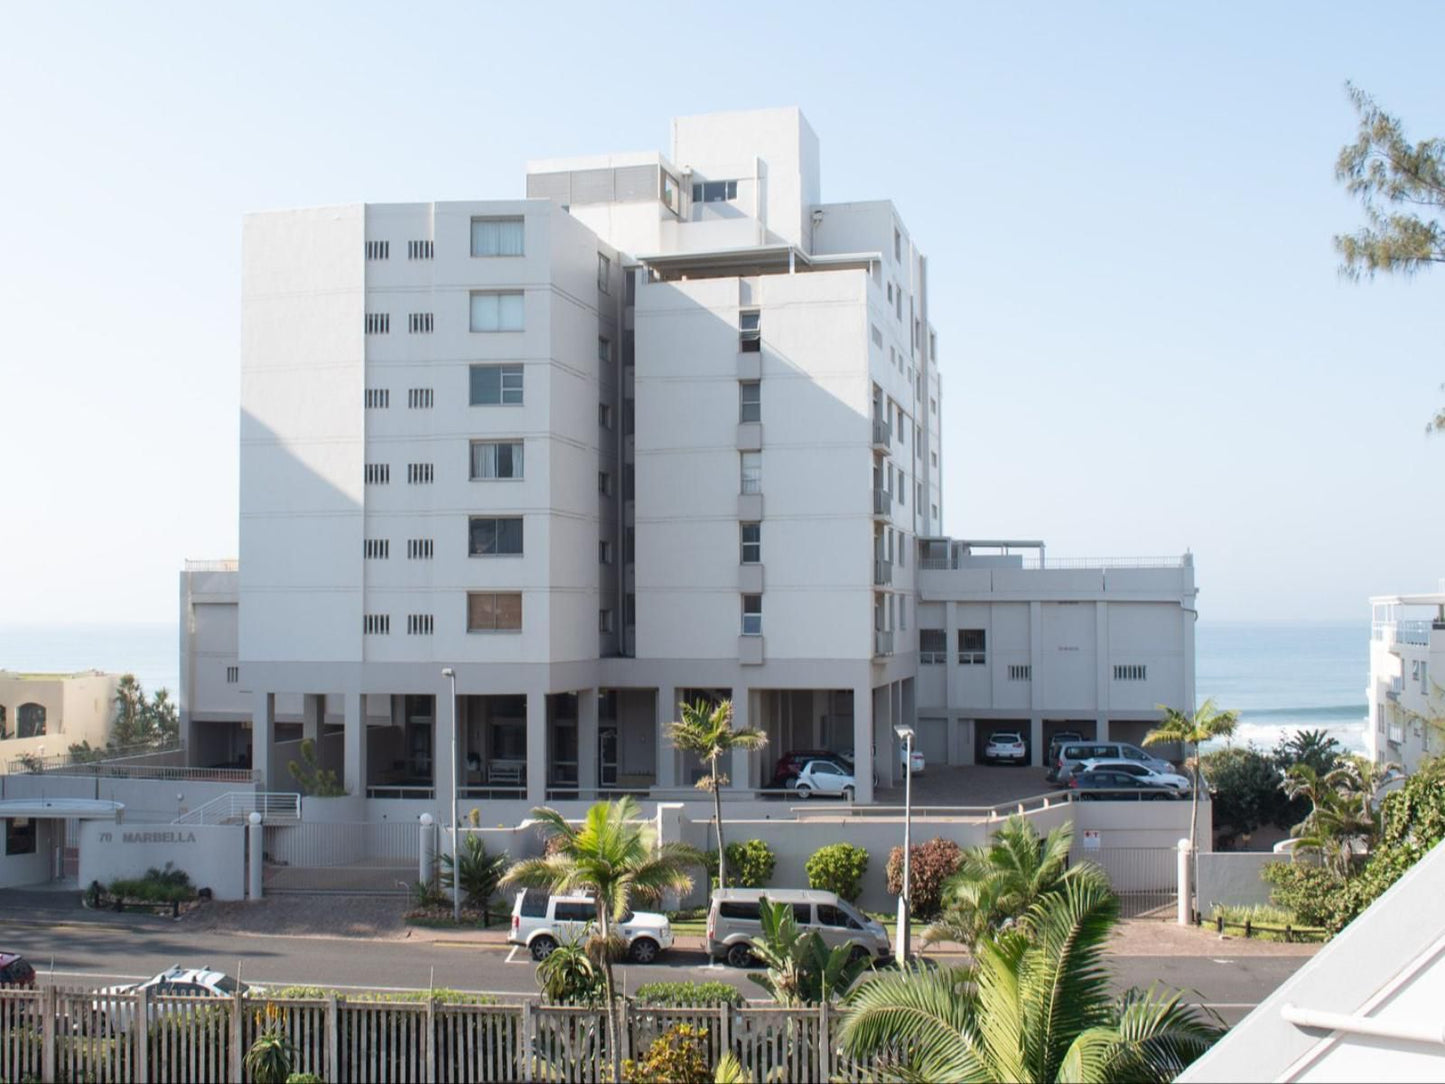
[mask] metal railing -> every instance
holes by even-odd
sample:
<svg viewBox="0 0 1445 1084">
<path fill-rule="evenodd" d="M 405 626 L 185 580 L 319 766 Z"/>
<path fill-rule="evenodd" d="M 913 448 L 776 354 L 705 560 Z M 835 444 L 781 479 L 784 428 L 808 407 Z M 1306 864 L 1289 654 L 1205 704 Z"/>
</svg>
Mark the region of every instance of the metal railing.
<svg viewBox="0 0 1445 1084">
<path fill-rule="evenodd" d="M 1187 556 L 1102 557 L 1096 558 L 1053 558 L 1022 556 L 1019 567 L 1025 570 L 1056 570 L 1073 571 L 1149 569 L 1178 569 L 1186 567 L 1192 562 Z M 919 558 L 917 568 L 923 571 L 957 571 L 968 556 L 955 551 L 947 556 L 933 555 Z M 979 568 L 999 567 L 980 563 Z"/>
<path fill-rule="evenodd" d="M 875 559 L 874 564 L 874 584 L 880 586 L 891 585 L 893 581 L 893 563 L 887 560 Z"/>
<path fill-rule="evenodd" d="M 61 771 L 74 766 L 81 766 L 138 764 L 142 760 L 183 753 L 183 748 L 179 744 L 159 748 L 147 745 L 122 747 L 113 749 L 103 748 L 80 753 L 70 752 L 45 756 L 24 756 L 8 760 L 8 771 L 12 773 L 25 772 L 32 774 Z"/>
<path fill-rule="evenodd" d="M 259 773 L 249 769 L 227 769 L 175 766 L 126 765 L 100 762 L 89 764 L 79 764 L 59 769 L 52 769 L 44 773 L 58 776 L 184 782 L 216 782 L 238 784 L 259 782 Z M 28 772 L 22 761 L 12 763 L 11 772 Z"/>
<path fill-rule="evenodd" d="M 231 572 L 238 571 L 239 563 L 238 558 L 229 558 L 225 559 L 195 560 L 186 559 L 184 563 L 184 570 L 188 572 Z"/>
<path fill-rule="evenodd" d="M 1428 620 L 1411 620 L 1395 622 L 1375 622 L 1372 630 L 1374 639 L 1381 640 L 1388 644 L 1401 643 L 1419 646 L 1429 646 L 1432 622 Z"/>
<path fill-rule="evenodd" d="M 213 825 L 243 822 L 253 812 L 260 812 L 265 821 L 273 823 L 279 821 L 298 822 L 301 815 L 301 794 L 292 792 L 270 792 L 240 791 L 223 794 L 202 805 L 179 816 L 171 823 L 180 824 Z"/>
<path fill-rule="evenodd" d="M 435 787 L 419 785 L 369 785 L 366 789 L 366 796 L 370 799 L 384 799 L 397 800 L 402 799 L 425 800 L 433 800 L 436 796 Z M 467 788 L 463 788 L 458 794 L 464 796 Z"/>
<path fill-rule="evenodd" d="M 912 805 L 912 814 L 915 819 L 923 818 L 999 820 L 1016 815 L 1023 815 L 1078 801 L 1111 800 L 1139 801 L 1156 800 L 1188 800 L 1191 791 L 1164 792 L 1135 789 L 1118 790 L 1099 788 L 1082 791 L 1062 788 L 991 805 L 950 805 L 944 806 Z M 788 810 L 798 819 L 835 818 L 839 816 L 903 819 L 906 807 L 900 805 L 840 804 L 825 806 L 815 804 L 789 806 Z M 1201 803 L 1209 800 L 1207 791 L 1200 790 Z"/>
<path fill-rule="evenodd" d="M 891 446 L 892 433 L 890 423 L 882 419 L 874 419 L 872 425 L 872 444 L 886 448 Z"/>
<path fill-rule="evenodd" d="M 890 630 L 874 630 L 874 654 L 879 656 L 892 655 L 894 651 L 894 633 Z"/>
<path fill-rule="evenodd" d="M 887 490 L 875 487 L 873 491 L 873 510 L 875 515 L 890 515 L 892 506 L 892 494 Z"/>
</svg>

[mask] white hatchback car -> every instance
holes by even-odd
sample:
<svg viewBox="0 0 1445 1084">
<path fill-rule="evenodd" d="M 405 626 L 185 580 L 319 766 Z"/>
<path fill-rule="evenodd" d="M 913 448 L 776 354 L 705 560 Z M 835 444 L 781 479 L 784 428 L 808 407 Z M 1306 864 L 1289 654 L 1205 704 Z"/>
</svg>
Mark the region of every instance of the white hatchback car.
<svg viewBox="0 0 1445 1084">
<path fill-rule="evenodd" d="M 986 763 L 995 763 L 1002 762 L 1023 765 L 1027 763 L 1027 748 L 1022 736 L 1017 732 L 1000 731 L 990 735 L 984 750 L 984 759 Z"/>
<path fill-rule="evenodd" d="M 843 770 L 836 762 L 821 760 L 811 760 L 804 765 L 794 780 L 789 781 L 789 788 L 794 789 L 800 798 L 806 799 L 815 795 L 840 796 L 851 802 L 856 794 L 855 776 Z"/>
<path fill-rule="evenodd" d="M 527 948 L 534 960 L 542 961 L 561 943 L 581 939 L 595 927 L 596 905 L 593 898 L 585 895 L 555 896 L 540 889 L 519 891 L 513 907 L 509 943 Z M 636 963 L 646 964 L 654 961 L 660 952 L 673 946 L 673 935 L 669 920 L 662 914 L 630 911 L 614 929 L 627 941 L 629 959 Z"/>
</svg>

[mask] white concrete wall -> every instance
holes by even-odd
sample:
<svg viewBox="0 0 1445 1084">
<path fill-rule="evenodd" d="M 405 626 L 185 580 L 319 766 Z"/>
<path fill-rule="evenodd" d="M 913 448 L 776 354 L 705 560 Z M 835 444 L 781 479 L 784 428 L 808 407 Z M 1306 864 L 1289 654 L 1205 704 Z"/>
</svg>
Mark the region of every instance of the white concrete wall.
<svg viewBox="0 0 1445 1084">
<path fill-rule="evenodd" d="M 55 819 L 42 818 L 33 820 L 36 830 L 36 849 L 33 854 L 17 855 L 0 854 L 0 888 L 45 885 L 53 880 L 55 871 L 55 859 L 54 850 L 61 836 L 59 830 L 61 822 Z M 0 832 L 5 828 L 4 818 L 0 818 Z"/>
<path fill-rule="evenodd" d="M 168 863 L 187 872 L 196 888 L 209 887 L 217 900 L 243 900 L 245 892 L 245 827 L 237 825 L 214 826 L 118 824 L 100 821 L 85 821 L 81 824 L 79 882 L 83 887 L 96 880 L 105 886 L 117 879 L 143 876 L 149 868 L 162 868 Z"/>
<path fill-rule="evenodd" d="M 1270 902 L 1270 886 L 1262 879 L 1261 872 L 1267 864 L 1289 858 L 1268 852 L 1202 852 L 1198 857 L 1198 883 L 1197 892 L 1200 912 L 1207 920 L 1218 906 L 1244 906 L 1265 905 Z"/>
<path fill-rule="evenodd" d="M 24 676 L 0 670 L 0 706 L 4 711 L 4 730 L 9 737 L 0 741 L 0 770 L 11 760 L 26 756 L 54 756 L 66 753 L 69 745 L 87 741 L 93 746 L 105 746 L 114 716 L 114 699 L 120 675 L 96 673 L 44 676 Z M 43 735 L 27 738 L 17 738 L 20 708 L 28 704 L 38 704 L 45 712 L 45 730 Z"/>
<path fill-rule="evenodd" d="M 244 785 L 235 783 L 187 781 L 161 781 L 47 774 L 0 775 L 0 799 L 44 798 L 73 798 L 98 799 L 121 802 L 125 807 L 123 816 L 127 823 L 169 822 L 179 815 L 227 793 L 248 789 Z"/>
</svg>

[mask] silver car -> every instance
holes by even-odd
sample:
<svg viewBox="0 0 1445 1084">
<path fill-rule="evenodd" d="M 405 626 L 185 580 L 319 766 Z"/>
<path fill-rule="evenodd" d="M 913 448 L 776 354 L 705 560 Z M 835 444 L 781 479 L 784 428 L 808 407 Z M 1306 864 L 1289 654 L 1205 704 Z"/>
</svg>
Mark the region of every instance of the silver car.
<svg viewBox="0 0 1445 1084">
<path fill-rule="evenodd" d="M 524 890 L 517 893 L 512 914 L 508 943 L 527 948 L 534 960 L 542 961 L 560 944 L 580 939 L 594 929 L 597 906 L 591 896 L 555 896 L 539 890 Z M 652 963 L 660 952 L 673 946 L 673 934 L 670 922 L 665 915 L 645 912 L 628 912 L 613 929 L 627 941 L 629 959 L 636 963 Z"/>
<path fill-rule="evenodd" d="M 891 960 L 891 947 L 884 927 L 832 892 L 816 890 L 761 889 L 729 888 L 716 891 L 711 898 L 707 921 L 706 947 L 710 958 L 724 957 L 731 966 L 744 967 L 752 963 L 751 941 L 761 935 L 761 901 L 791 904 L 798 927 L 802 930 L 818 932 L 829 949 L 851 943 L 856 954 L 865 955 L 880 963 Z"/>
</svg>

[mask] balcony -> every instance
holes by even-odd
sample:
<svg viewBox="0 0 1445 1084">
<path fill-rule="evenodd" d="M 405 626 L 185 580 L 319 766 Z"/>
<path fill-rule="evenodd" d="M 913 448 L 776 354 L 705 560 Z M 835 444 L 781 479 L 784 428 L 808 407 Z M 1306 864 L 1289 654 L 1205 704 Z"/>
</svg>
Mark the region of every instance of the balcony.
<svg viewBox="0 0 1445 1084">
<path fill-rule="evenodd" d="M 887 454 L 891 448 L 891 427 L 888 421 L 875 418 L 872 423 L 872 442 L 874 449 Z"/>
<path fill-rule="evenodd" d="M 1388 732 L 1387 736 L 1389 744 L 1397 746 L 1403 745 L 1405 738 L 1403 725 L 1391 723 L 1388 727 Z"/>
<path fill-rule="evenodd" d="M 874 641 L 874 657 L 885 656 L 891 656 L 894 652 L 894 633 L 890 630 L 875 630 Z"/>
<path fill-rule="evenodd" d="M 875 518 L 887 519 L 891 517 L 893 496 L 890 491 L 875 487 L 873 493 L 873 513 Z"/>
<path fill-rule="evenodd" d="M 874 564 L 873 582 L 875 586 L 887 586 L 893 583 L 893 562 L 881 559 L 875 559 Z"/>
</svg>

